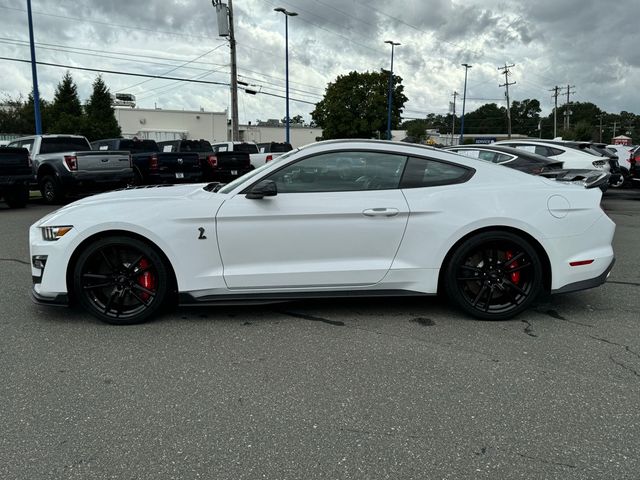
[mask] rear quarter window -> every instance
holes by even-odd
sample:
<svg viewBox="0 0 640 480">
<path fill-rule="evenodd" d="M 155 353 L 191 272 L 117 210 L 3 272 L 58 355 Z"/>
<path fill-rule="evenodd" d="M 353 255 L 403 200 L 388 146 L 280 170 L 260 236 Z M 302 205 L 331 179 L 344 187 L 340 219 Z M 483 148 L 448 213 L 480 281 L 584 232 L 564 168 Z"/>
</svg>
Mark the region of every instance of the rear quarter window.
<svg viewBox="0 0 640 480">
<path fill-rule="evenodd" d="M 438 160 L 410 157 L 406 165 L 400 184 L 400 188 L 415 188 L 445 185 L 463 183 L 470 179 L 476 171 L 474 169 Z"/>
</svg>

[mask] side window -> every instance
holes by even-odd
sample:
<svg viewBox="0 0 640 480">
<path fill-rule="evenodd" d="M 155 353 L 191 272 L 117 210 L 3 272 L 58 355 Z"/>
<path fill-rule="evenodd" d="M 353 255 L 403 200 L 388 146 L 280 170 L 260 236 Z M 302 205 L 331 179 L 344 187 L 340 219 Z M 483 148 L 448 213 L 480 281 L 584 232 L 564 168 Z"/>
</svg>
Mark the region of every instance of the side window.
<svg viewBox="0 0 640 480">
<path fill-rule="evenodd" d="M 558 149 L 549 147 L 548 149 L 549 151 L 549 155 L 547 156 L 551 157 L 559 155 L 563 153 L 564 153 L 563 150 Z"/>
<path fill-rule="evenodd" d="M 494 163 L 497 162 L 497 156 L 494 152 L 486 151 L 479 151 L 479 154 L 478 159 Z"/>
<path fill-rule="evenodd" d="M 501 164 L 506 163 L 515 159 L 513 156 L 505 154 L 497 154 L 495 159 L 496 163 Z"/>
<path fill-rule="evenodd" d="M 528 145 L 519 144 L 515 145 L 512 145 L 516 148 L 533 153 L 535 153 L 537 147 L 534 145 Z"/>
<path fill-rule="evenodd" d="M 27 140 L 29 141 L 24 141 L 20 142 L 20 147 L 27 149 L 30 153 L 32 148 L 33 142 L 33 140 Z"/>
<path fill-rule="evenodd" d="M 406 161 L 406 157 L 398 155 L 372 152 L 332 152 L 307 158 L 283 168 L 267 178 L 275 182 L 279 192 L 286 193 L 377 190 L 393 189 L 398 188 L 400 180 Z"/>
<path fill-rule="evenodd" d="M 454 151 L 460 155 L 466 156 L 466 157 L 478 159 L 479 157 L 479 150 L 463 149 L 462 150 Z"/>
<path fill-rule="evenodd" d="M 444 185 L 462 183 L 468 180 L 476 170 L 445 162 L 434 160 L 418 158 L 409 158 L 407 164 L 401 183 L 401 188 L 415 188 Z"/>
<path fill-rule="evenodd" d="M 17 141 L 13 142 L 9 142 L 11 143 L 7 144 L 7 147 L 16 148 L 21 148 L 21 143 L 23 142 Z"/>
<path fill-rule="evenodd" d="M 549 157 L 550 155 L 550 150 L 548 147 L 542 146 L 536 146 L 535 149 L 535 153 L 542 156 Z"/>
</svg>

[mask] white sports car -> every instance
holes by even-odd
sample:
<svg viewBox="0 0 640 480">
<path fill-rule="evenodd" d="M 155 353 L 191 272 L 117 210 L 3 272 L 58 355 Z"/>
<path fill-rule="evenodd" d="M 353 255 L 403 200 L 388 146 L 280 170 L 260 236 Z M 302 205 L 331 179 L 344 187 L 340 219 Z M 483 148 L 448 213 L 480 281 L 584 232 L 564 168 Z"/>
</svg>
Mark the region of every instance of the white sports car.
<svg viewBox="0 0 640 480">
<path fill-rule="evenodd" d="M 593 187 L 606 180 L 605 173 L 551 180 L 428 147 L 380 141 L 325 141 L 294 150 L 228 184 L 136 187 L 89 197 L 59 209 L 32 225 L 30 232 L 33 286 L 32 295 L 37 302 L 51 304 L 78 303 L 101 320 L 119 325 L 144 321 L 158 313 L 169 300 L 192 306 L 249 301 L 266 303 L 308 297 L 446 294 L 464 312 L 481 319 L 508 319 L 526 309 L 541 291 L 568 292 L 603 284 L 614 262 L 612 243 L 615 225 L 600 208 L 601 190 Z"/>
</svg>

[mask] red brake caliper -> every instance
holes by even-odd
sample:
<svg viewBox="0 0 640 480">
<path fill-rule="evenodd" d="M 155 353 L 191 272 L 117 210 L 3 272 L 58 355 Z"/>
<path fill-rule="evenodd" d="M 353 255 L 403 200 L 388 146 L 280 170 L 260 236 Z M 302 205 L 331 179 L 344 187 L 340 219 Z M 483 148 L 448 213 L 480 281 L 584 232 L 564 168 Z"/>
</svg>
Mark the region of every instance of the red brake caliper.
<svg viewBox="0 0 640 480">
<path fill-rule="evenodd" d="M 156 278 L 150 271 L 146 271 L 138 277 L 138 284 L 148 290 L 154 291 L 156 286 Z M 150 265 L 148 261 L 144 258 L 139 262 L 138 267 L 142 270 L 147 269 Z M 142 299 L 146 301 L 151 296 L 145 292 L 141 292 L 140 295 Z"/>
<path fill-rule="evenodd" d="M 514 284 L 518 284 L 520 279 L 520 272 L 518 271 L 516 272 L 512 272 L 510 275 L 511 280 Z M 507 251 L 505 252 L 506 260 L 508 261 L 512 259 L 513 255 L 512 251 Z M 517 267 L 518 265 L 518 261 L 516 260 L 510 264 L 509 269 L 513 269 Z"/>
</svg>

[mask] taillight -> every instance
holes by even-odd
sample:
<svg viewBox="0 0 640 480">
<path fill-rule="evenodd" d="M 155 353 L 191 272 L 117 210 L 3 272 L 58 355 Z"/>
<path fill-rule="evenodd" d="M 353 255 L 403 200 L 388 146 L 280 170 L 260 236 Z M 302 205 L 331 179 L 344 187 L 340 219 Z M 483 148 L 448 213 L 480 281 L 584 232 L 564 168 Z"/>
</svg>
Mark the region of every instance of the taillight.
<svg viewBox="0 0 640 480">
<path fill-rule="evenodd" d="M 215 155 L 210 155 L 207 157 L 207 161 L 210 167 L 212 168 L 216 168 L 217 166 L 217 156 Z"/>
<path fill-rule="evenodd" d="M 271 155 L 267 155 L 265 160 L 265 164 L 267 162 L 269 162 L 273 160 L 273 156 Z"/>
<path fill-rule="evenodd" d="M 70 171 L 76 171 L 78 170 L 78 166 L 77 157 L 75 156 L 68 156 L 64 155 L 64 161 L 66 165 Z"/>
<path fill-rule="evenodd" d="M 152 154 L 150 158 L 149 159 L 149 169 L 155 171 L 156 169 L 157 171 L 159 167 L 158 162 L 158 158 L 156 154 Z"/>
</svg>

